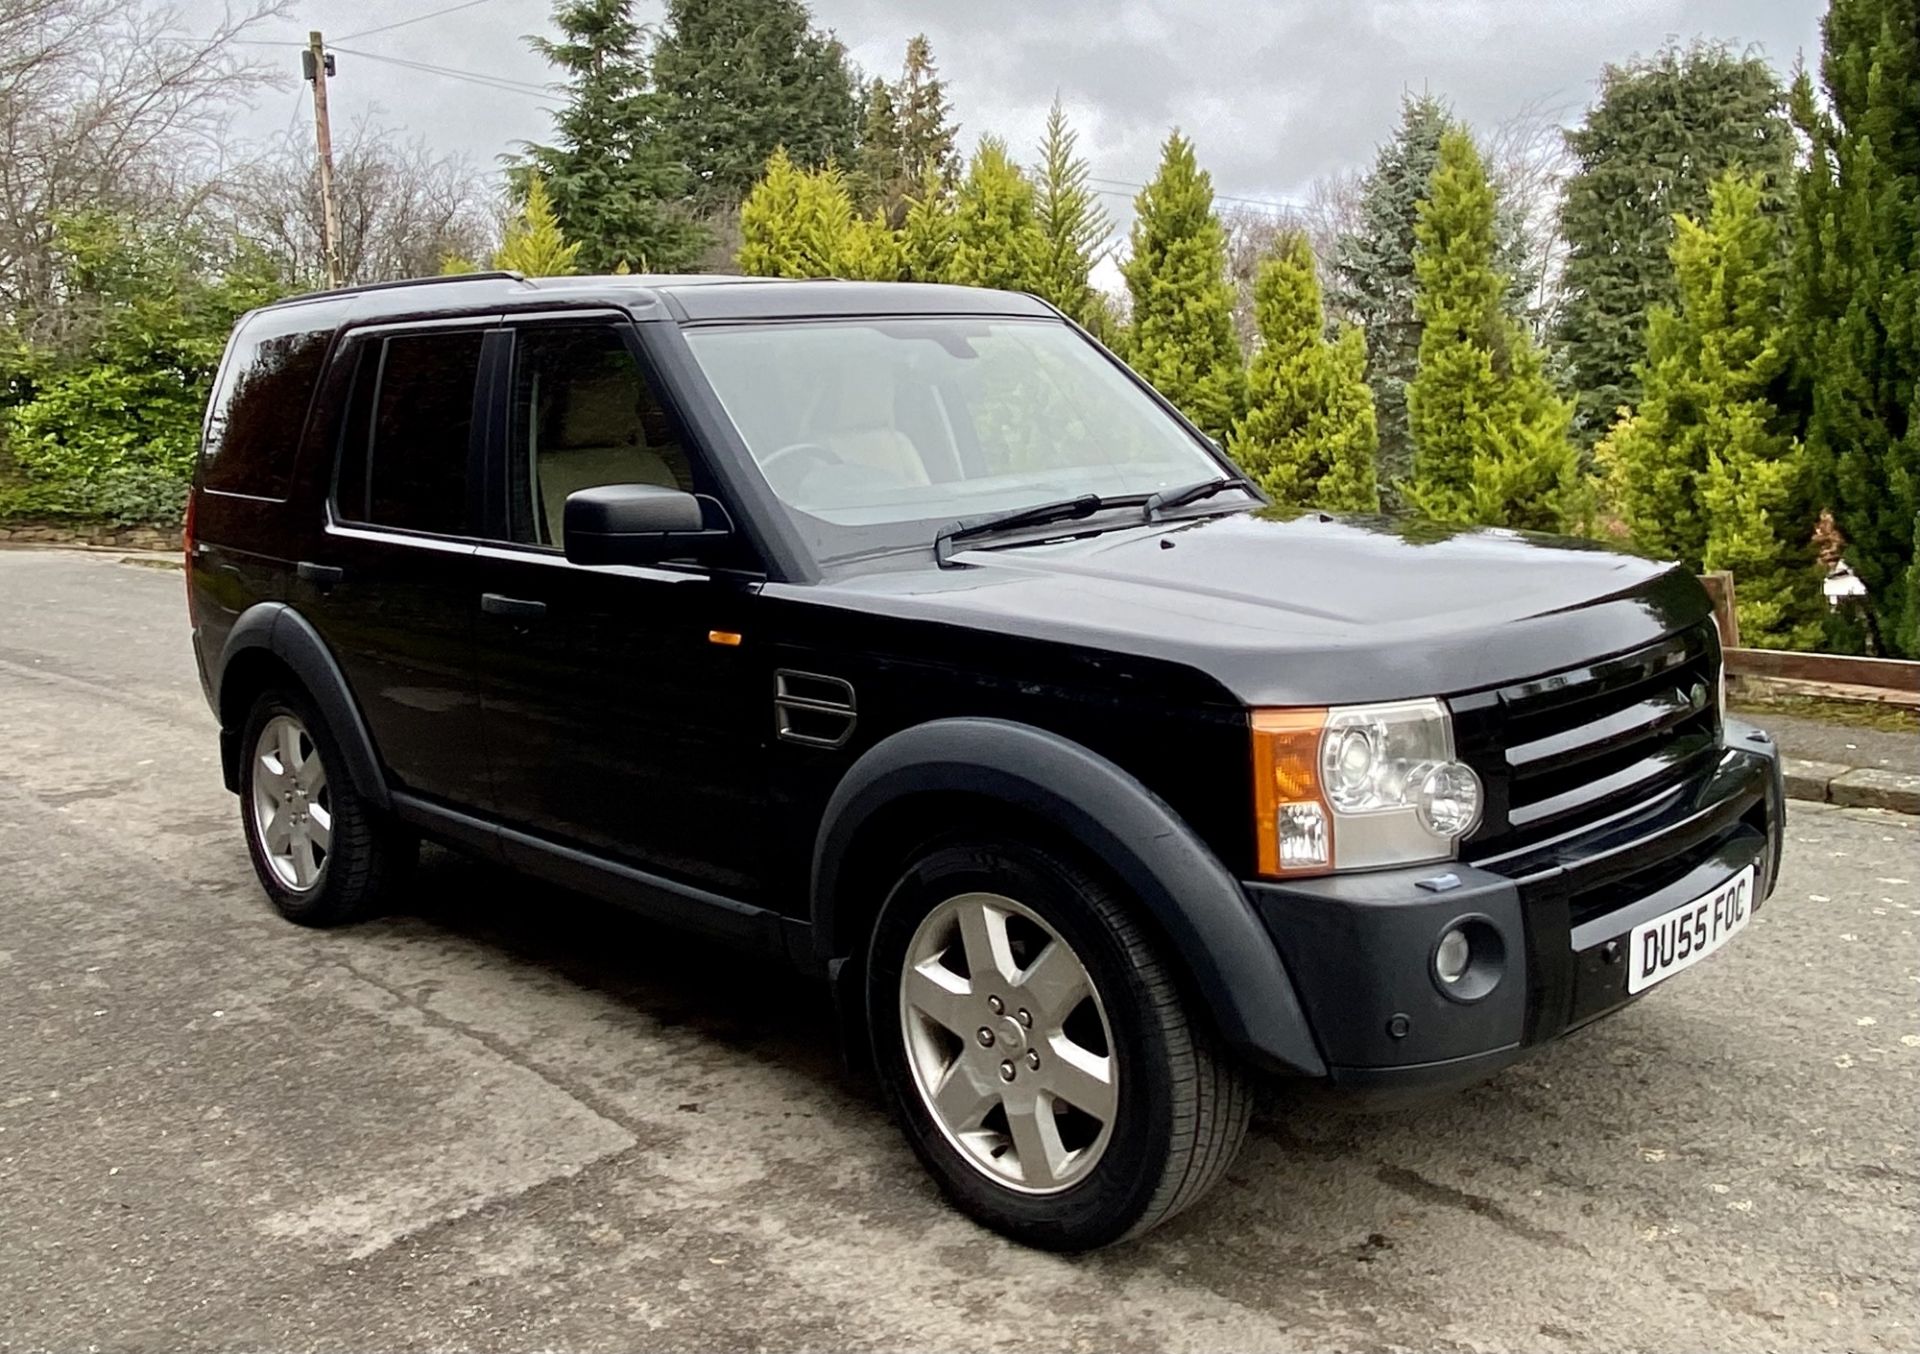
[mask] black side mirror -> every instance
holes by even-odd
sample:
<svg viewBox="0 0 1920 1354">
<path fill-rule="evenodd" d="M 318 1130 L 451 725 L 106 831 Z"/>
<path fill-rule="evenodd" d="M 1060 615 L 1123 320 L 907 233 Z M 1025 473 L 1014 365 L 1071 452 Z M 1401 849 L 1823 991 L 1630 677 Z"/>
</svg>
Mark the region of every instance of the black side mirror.
<svg viewBox="0 0 1920 1354">
<path fill-rule="evenodd" d="M 700 498 L 681 490 L 648 484 L 620 484 L 592 487 L 567 495 L 563 516 L 565 556 L 571 562 L 587 565 L 640 564 L 707 556 L 732 537 L 727 526 L 710 526 Z"/>
</svg>

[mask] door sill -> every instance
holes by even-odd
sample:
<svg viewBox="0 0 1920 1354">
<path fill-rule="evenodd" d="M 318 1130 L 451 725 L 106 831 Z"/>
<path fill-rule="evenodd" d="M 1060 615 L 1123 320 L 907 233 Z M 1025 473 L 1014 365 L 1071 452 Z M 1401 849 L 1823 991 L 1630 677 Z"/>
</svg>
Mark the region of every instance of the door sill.
<svg viewBox="0 0 1920 1354">
<path fill-rule="evenodd" d="M 429 837 L 497 860 L 546 881 L 621 906 L 660 923 L 776 957 L 808 970 L 816 969 L 809 922 L 666 878 L 403 792 L 392 793 L 393 809 L 400 819 Z"/>
</svg>

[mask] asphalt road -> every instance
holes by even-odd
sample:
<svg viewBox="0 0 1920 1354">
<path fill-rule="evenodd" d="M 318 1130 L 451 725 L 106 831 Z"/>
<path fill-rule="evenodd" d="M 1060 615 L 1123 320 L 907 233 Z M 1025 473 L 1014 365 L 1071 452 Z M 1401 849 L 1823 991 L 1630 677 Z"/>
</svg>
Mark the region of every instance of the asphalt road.
<svg viewBox="0 0 1920 1354">
<path fill-rule="evenodd" d="M 1284 1096 L 1265 1109 L 1232 1177 L 1208 1203 L 1137 1244 L 1076 1260 L 1018 1250 L 947 1211 L 868 1092 L 843 1078 L 822 990 L 602 909 L 436 853 L 400 915 L 342 933 L 306 933 L 276 920 L 253 882 L 188 655 L 179 575 L 93 555 L 0 550 L 0 1347 L 506 1348 L 1499 1349 L 1887 1349 L 1920 1347 L 1916 1221 L 1920 1174 L 1920 819 L 1797 805 L 1782 888 L 1740 942 L 1637 1005 L 1473 1091 L 1416 1112 L 1362 1118 Z"/>
</svg>

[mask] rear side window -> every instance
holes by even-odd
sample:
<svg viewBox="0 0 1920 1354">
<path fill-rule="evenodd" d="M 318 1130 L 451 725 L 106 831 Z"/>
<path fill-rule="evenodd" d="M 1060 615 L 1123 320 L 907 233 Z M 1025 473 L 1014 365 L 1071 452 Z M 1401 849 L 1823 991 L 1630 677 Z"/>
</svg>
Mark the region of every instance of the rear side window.
<svg viewBox="0 0 1920 1354">
<path fill-rule="evenodd" d="M 269 498 L 284 498 L 289 490 L 297 451 L 315 385 L 335 326 L 303 307 L 262 311 L 245 320 L 229 345 L 208 410 L 202 448 L 202 486 L 213 491 Z"/>
<path fill-rule="evenodd" d="M 472 430 L 474 389 L 484 334 L 475 331 L 394 336 L 372 344 L 363 352 L 356 373 L 336 492 L 336 511 L 347 520 L 444 535 L 476 535 L 469 505 L 469 449 Z"/>
</svg>

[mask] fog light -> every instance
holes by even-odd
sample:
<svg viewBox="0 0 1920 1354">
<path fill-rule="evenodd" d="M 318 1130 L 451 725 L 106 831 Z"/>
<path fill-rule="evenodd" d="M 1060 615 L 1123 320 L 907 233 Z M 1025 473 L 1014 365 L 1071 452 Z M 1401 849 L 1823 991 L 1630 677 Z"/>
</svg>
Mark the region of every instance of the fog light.
<svg viewBox="0 0 1920 1354">
<path fill-rule="evenodd" d="M 1506 945 L 1499 929 L 1485 916 L 1469 915 L 1452 919 L 1440 933 L 1430 955 L 1430 973 L 1436 988 L 1451 1001 L 1468 1004 L 1480 1001 L 1494 991 L 1505 975 Z"/>
</svg>

